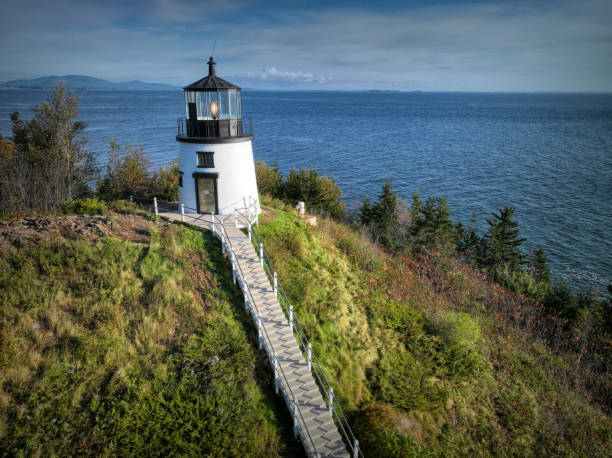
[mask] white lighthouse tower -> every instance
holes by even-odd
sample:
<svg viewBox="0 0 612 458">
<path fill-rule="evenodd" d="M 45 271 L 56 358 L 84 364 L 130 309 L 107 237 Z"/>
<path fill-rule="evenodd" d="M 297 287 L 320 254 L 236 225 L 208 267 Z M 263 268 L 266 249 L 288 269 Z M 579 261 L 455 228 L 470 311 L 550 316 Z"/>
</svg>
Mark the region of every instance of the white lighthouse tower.
<svg viewBox="0 0 612 458">
<path fill-rule="evenodd" d="M 242 118 L 241 99 L 241 88 L 218 77 L 215 72 L 215 63 L 212 56 L 208 62 L 209 69 L 207 76 L 184 88 L 186 119 L 178 119 L 178 132 L 176 139 L 179 143 L 179 202 L 185 205 L 185 212 L 225 215 L 255 204 L 256 213 L 260 213 L 252 147 L 252 123 L 250 118 Z"/>
</svg>

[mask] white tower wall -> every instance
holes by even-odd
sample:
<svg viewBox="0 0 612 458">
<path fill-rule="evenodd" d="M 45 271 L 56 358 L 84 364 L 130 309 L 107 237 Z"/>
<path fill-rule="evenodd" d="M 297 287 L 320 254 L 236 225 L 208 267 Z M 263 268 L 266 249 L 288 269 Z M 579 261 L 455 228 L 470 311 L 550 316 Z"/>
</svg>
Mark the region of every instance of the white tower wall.
<svg viewBox="0 0 612 458">
<path fill-rule="evenodd" d="M 260 212 L 251 140 L 232 143 L 191 143 L 179 141 L 179 169 L 183 174 L 183 186 L 179 188 L 179 202 L 185 204 L 185 213 L 196 213 L 197 203 L 194 173 L 204 173 L 217 174 L 217 192 L 218 214 L 232 214 L 235 208 L 243 208 L 249 204 L 249 196 L 257 201 L 257 213 Z M 213 152 L 214 168 L 203 168 L 197 166 L 198 162 L 197 152 Z"/>
</svg>

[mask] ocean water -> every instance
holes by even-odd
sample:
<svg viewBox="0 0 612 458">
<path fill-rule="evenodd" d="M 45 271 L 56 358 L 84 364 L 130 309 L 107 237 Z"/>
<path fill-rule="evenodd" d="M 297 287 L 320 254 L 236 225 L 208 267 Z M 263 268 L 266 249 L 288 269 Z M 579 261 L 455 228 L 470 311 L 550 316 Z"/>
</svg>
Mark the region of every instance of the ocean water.
<svg viewBox="0 0 612 458">
<path fill-rule="evenodd" d="M 342 188 L 348 205 L 357 205 L 365 195 L 376 196 L 388 177 L 401 197 L 409 200 L 417 187 L 423 198 L 433 194 L 446 196 L 454 219 L 468 224 L 472 213 L 477 213 L 478 226 L 482 232 L 491 213 L 505 205 L 514 205 L 522 236 L 526 237 L 525 252 L 539 246 L 544 247 L 555 275 L 578 287 L 603 289 L 612 279 L 612 95 L 580 94 L 375 93 L 367 92 L 261 92 L 248 90 L 243 93 L 243 115 L 253 117 L 255 158 L 270 162 L 277 161 L 282 171 L 287 172 L 294 166 L 315 167 L 322 173 L 332 175 Z M 85 92 L 81 102 L 82 119 L 88 124 L 85 134 L 89 148 L 103 165 L 111 136 L 121 143 L 142 144 L 152 162 L 160 165 L 169 163 L 177 156 L 176 119 L 184 114 L 182 92 L 97 92 Z M 29 108 L 49 96 L 49 90 L 0 90 L 0 133 L 10 137 L 10 111 L 20 110 L 25 118 L 30 116 Z"/>
</svg>

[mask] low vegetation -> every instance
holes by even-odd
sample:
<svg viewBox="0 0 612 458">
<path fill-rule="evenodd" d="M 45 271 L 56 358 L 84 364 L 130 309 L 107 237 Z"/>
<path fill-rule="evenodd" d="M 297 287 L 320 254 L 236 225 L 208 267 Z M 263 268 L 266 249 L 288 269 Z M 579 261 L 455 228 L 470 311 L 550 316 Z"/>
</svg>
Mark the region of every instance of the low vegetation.
<svg viewBox="0 0 612 458">
<path fill-rule="evenodd" d="M 456 257 L 447 255 L 446 242 L 424 245 L 422 250 L 401 250 L 391 252 L 372 242 L 367 233 L 339 222 L 320 218 L 317 227 L 309 226 L 285 203 L 269 198 L 266 203 L 277 211 L 278 217 L 258 228 L 271 259 L 321 362 L 346 410 L 367 456 L 468 456 L 472 455 L 519 456 L 608 456 L 612 440 L 612 422 L 605 399 L 595 393 L 609 388 L 608 376 L 589 363 L 584 365 L 585 351 L 581 345 L 559 345 L 537 327 L 548 328 L 547 316 L 533 300 L 489 281 L 485 272 L 475 269 Z M 598 358 L 610 358 L 609 349 Z M 561 334 L 563 325 L 554 329 Z"/>
<path fill-rule="evenodd" d="M 131 214 L 135 209 L 125 202 L 118 204 L 126 214 L 118 214 L 107 208 L 107 215 L 30 218 L 0 225 L 0 448 L 4 454 L 15 456 L 91 455 L 156 456 L 179 455 L 218 456 L 255 455 L 260 456 L 301 455 L 301 449 L 291 436 L 291 420 L 271 388 L 271 375 L 264 356 L 256 350 L 248 316 L 244 314 L 240 295 L 232 283 L 229 267 L 212 235 L 168 223 L 156 222 Z"/>
</svg>

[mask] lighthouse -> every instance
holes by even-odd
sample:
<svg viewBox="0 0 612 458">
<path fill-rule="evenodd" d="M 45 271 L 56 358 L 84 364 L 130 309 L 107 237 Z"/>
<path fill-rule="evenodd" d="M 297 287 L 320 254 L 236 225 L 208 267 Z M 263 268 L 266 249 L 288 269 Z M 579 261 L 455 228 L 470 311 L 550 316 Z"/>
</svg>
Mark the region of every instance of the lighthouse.
<svg viewBox="0 0 612 458">
<path fill-rule="evenodd" d="M 252 146 L 252 119 L 242 117 L 241 88 L 217 76 L 215 69 L 215 62 L 211 56 L 208 62 L 208 75 L 184 88 L 185 118 L 178 119 L 176 139 L 179 143 L 179 202 L 185 205 L 185 212 L 194 213 L 226 215 L 253 206 L 259 214 L 259 205 Z"/>
</svg>

